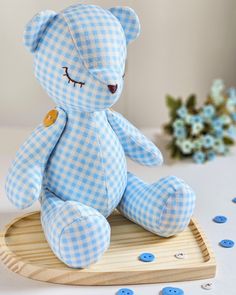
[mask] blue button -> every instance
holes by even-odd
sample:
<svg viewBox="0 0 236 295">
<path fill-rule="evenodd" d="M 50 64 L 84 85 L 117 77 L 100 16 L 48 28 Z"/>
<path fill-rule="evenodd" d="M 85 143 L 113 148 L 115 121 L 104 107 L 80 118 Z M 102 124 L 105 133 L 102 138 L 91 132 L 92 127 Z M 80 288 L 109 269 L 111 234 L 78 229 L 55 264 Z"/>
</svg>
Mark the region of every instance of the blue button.
<svg viewBox="0 0 236 295">
<path fill-rule="evenodd" d="M 184 291 L 182 289 L 170 287 L 166 287 L 162 289 L 162 295 L 184 295 Z"/>
<path fill-rule="evenodd" d="M 215 216 L 213 220 L 214 222 L 219 223 L 225 223 L 227 221 L 227 217 L 223 216 L 222 216 L 218 215 L 220 216 Z"/>
<path fill-rule="evenodd" d="M 225 248 L 232 248 L 234 245 L 234 241 L 226 239 L 224 241 L 223 239 L 220 243 L 220 247 L 221 246 Z"/>
<path fill-rule="evenodd" d="M 140 260 L 144 262 L 150 262 L 154 261 L 155 257 L 152 253 L 142 253 L 139 257 Z"/>
<path fill-rule="evenodd" d="M 231 202 L 236 203 L 236 197 L 231 200 L 233 201 Z"/>
<path fill-rule="evenodd" d="M 133 295 L 134 294 L 133 290 L 125 288 L 121 288 L 123 289 L 119 289 L 117 293 L 117 295 Z"/>
</svg>

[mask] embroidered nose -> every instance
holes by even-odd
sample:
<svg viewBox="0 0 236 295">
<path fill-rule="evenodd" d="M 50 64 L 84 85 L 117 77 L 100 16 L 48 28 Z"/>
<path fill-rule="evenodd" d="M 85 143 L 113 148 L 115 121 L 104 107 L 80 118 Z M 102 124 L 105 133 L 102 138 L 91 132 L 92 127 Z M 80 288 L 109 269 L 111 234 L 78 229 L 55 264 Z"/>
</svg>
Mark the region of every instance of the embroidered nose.
<svg viewBox="0 0 236 295">
<path fill-rule="evenodd" d="M 108 87 L 109 91 L 113 94 L 117 91 L 118 85 L 117 84 L 115 85 L 108 85 Z"/>
</svg>

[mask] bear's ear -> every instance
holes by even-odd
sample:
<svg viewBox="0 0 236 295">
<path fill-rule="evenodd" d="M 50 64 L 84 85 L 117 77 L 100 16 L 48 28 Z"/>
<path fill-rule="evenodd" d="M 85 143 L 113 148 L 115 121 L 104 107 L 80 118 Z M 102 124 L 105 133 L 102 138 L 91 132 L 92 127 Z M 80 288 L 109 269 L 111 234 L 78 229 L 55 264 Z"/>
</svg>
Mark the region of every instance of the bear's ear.
<svg viewBox="0 0 236 295">
<path fill-rule="evenodd" d="M 114 7 L 109 9 L 109 11 L 118 19 L 122 26 L 126 37 L 126 41 L 128 45 L 129 43 L 137 38 L 140 32 L 140 24 L 139 19 L 137 15 L 134 10 L 128 7 Z"/>
<path fill-rule="evenodd" d="M 57 14 L 56 12 L 48 10 L 47 10 L 40 12 L 33 17 L 28 23 L 25 28 L 24 35 L 24 44 L 28 50 L 32 53 L 36 50 L 41 37 L 49 24 L 52 20 Z"/>
</svg>

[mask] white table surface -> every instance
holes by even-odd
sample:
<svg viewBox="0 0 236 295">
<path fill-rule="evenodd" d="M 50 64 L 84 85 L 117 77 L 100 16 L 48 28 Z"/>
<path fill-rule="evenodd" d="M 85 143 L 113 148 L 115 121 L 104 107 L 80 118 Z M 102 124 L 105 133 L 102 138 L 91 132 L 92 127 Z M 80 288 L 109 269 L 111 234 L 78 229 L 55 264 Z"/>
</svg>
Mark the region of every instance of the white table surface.
<svg viewBox="0 0 236 295">
<path fill-rule="evenodd" d="M 197 281 L 174 283 L 128 286 L 133 289 L 136 295 L 157 295 L 164 286 L 171 285 L 184 289 L 185 294 L 196 295 L 204 294 L 225 295 L 236 295 L 236 247 L 229 249 L 221 248 L 217 243 L 222 239 L 228 238 L 236 241 L 236 204 L 231 203 L 231 199 L 236 196 L 236 149 L 234 149 L 231 155 L 219 158 L 212 162 L 200 166 L 190 162 L 173 162 L 169 160 L 165 150 L 165 139 L 158 136 L 153 136 L 158 133 L 154 130 L 145 130 L 146 134 L 158 143 L 166 159 L 166 163 L 161 167 L 150 168 L 141 166 L 128 160 L 128 169 L 140 177 L 149 182 L 153 182 L 161 177 L 173 174 L 182 178 L 193 187 L 197 195 L 197 202 L 195 212 L 195 216 L 209 239 L 217 259 L 217 274 L 216 278 L 203 281 Z M 72 294 L 97 295 L 113 295 L 121 286 L 97 287 L 64 286 L 35 281 L 22 277 L 10 271 L 0 262 L 0 294 L 14 294 L 21 295 L 33 294 L 68 295 Z M 7 199 L 4 192 L 4 179 L 11 161 L 18 147 L 29 134 L 30 129 L 14 129 L 0 128 L 0 229 L 14 217 L 29 211 L 39 208 L 38 204 L 32 207 L 27 210 L 19 211 L 12 206 Z M 222 214 L 228 217 L 228 222 L 224 224 L 216 224 L 212 222 L 213 216 Z M 214 285 L 212 290 L 208 291 L 201 289 L 201 284 L 205 283 L 211 281 Z"/>
</svg>

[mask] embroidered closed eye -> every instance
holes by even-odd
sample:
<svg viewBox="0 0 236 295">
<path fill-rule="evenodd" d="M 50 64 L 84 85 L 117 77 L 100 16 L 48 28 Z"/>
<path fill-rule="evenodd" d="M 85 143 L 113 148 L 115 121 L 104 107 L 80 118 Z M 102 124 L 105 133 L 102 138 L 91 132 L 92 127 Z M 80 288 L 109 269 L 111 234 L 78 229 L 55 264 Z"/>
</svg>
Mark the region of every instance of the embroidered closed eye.
<svg viewBox="0 0 236 295">
<path fill-rule="evenodd" d="M 68 83 L 72 82 L 74 87 L 75 87 L 76 84 L 80 85 L 80 88 L 84 85 L 86 84 L 83 82 L 77 81 L 73 79 L 69 76 L 68 69 L 68 67 L 62 67 L 65 71 L 66 72 L 62 75 L 65 76 L 68 78 Z"/>
</svg>

